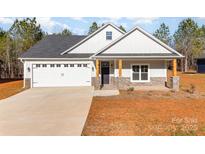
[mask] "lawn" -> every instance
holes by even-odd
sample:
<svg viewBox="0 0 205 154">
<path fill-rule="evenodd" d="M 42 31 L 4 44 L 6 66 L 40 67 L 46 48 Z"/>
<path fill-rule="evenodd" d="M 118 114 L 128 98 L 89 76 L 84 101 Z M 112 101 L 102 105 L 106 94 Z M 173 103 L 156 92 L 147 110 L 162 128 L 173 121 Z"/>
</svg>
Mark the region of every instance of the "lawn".
<svg viewBox="0 0 205 154">
<path fill-rule="evenodd" d="M 190 135 L 205 135 L 205 74 L 186 74 L 178 73 L 181 78 L 180 92 L 169 92 L 149 91 L 145 92 L 141 91 L 132 91 L 134 92 L 121 91 L 119 96 L 105 97 L 94 97 L 92 103 L 90 111 L 83 131 L 82 135 L 143 135 L 171 135 L 175 136 Z"/>
<path fill-rule="evenodd" d="M 3 99 L 4 99 L 11 96 L 16 94 L 22 91 L 23 89 L 23 80 L 16 80 L 18 81 L 13 81 L 1 82 L 0 85 L 0 100 Z"/>
</svg>

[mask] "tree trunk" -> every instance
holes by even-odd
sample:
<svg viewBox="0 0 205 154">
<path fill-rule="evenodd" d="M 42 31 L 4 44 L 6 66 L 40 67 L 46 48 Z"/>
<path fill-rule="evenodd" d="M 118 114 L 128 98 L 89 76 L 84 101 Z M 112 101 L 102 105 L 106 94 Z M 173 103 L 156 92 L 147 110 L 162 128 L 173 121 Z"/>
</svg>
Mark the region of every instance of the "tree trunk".
<svg viewBox="0 0 205 154">
<path fill-rule="evenodd" d="M 8 74 L 7 72 L 7 78 L 10 78 L 11 68 L 10 60 L 10 56 L 8 48 L 8 47 L 7 45 L 6 54 L 7 55 L 6 58 L 7 66 L 8 72 L 7 70 Z"/>
<path fill-rule="evenodd" d="M 185 59 L 184 68 L 184 72 L 187 72 L 188 70 L 188 57 L 186 55 Z"/>
<path fill-rule="evenodd" d="M 182 57 L 181 62 L 181 72 L 184 72 L 184 59 Z"/>
</svg>

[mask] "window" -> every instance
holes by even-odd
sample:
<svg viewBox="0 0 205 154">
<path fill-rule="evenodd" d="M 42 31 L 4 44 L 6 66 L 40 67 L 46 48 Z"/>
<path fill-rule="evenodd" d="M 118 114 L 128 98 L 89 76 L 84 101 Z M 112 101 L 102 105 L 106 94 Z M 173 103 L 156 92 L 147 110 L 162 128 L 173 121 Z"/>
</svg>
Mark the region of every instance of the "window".
<svg viewBox="0 0 205 154">
<path fill-rule="evenodd" d="M 112 40 L 112 32 L 111 31 L 107 31 L 106 34 L 106 40 Z"/>
<path fill-rule="evenodd" d="M 87 64 L 83 64 L 83 67 L 87 67 Z"/>
<path fill-rule="evenodd" d="M 141 80 L 144 80 L 142 81 L 146 80 L 145 81 L 148 80 L 148 65 L 141 65 Z"/>
<path fill-rule="evenodd" d="M 147 65 L 141 64 L 143 65 L 132 65 L 132 74 L 131 81 L 136 82 L 142 82 L 149 81 L 149 73 L 148 75 L 149 66 Z"/>
<path fill-rule="evenodd" d="M 36 64 L 36 67 L 40 67 L 40 64 Z"/>
<path fill-rule="evenodd" d="M 42 67 L 47 67 L 47 65 L 46 64 L 42 64 Z"/>
<path fill-rule="evenodd" d="M 55 67 L 55 65 L 54 64 L 50 64 L 50 67 Z"/>
<path fill-rule="evenodd" d="M 81 64 L 77 64 L 77 67 L 81 67 L 83 65 Z"/>
<path fill-rule="evenodd" d="M 74 64 L 70 64 L 70 67 L 74 67 Z"/>
<path fill-rule="evenodd" d="M 56 67 L 61 67 L 61 64 L 56 64 Z"/>
<path fill-rule="evenodd" d="M 68 67 L 68 64 L 64 64 L 64 67 Z"/>
<path fill-rule="evenodd" d="M 132 74 L 132 78 L 135 82 L 135 80 L 139 80 L 140 79 L 139 74 L 140 74 L 139 70 L 140 66 L 138 65 L 133 65 L 132 68 L 133 73 Z"/>
</svg>

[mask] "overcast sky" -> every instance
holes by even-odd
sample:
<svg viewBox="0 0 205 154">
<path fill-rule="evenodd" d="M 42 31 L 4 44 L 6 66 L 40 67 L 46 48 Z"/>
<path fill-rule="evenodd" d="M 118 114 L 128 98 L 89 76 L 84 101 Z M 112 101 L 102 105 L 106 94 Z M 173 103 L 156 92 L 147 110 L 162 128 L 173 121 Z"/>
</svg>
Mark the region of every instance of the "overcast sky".
<svg viewBox="0 0 205 154">
<path fill-rule="evenodd" d="M 101 18 L 95 17 L 84 17 L 86 18 L 80 17 L 53 17 L 55 18 L 49 17 L 37 17 L 37 22 L 41 25 L 42 29 L 50 34 L 54 33 L 59 32 L 66 28 L 70 29 L 74 34 L 83 35 L 83 34 L 87 34 L 90 24 L 95 21 L 99 24 L 105 23 L 107 22 L 111 22 L 117 25 L 117 26 L 121 25 L 124 26 L 127 31 L 134 27 L 136 24 L 150 33 L 152 33 L 158 28 L 160 24 L 164 22 L 165 24 L 169 26 L 171 34 L 172 33 L 173 34 L 176 30 L 180 21 L 181 21 L 186 18 L 172 17 L 173 18 L 168 17 L 158 18 L 155 17 L 151 18 L 142 18 L 136 17 L 138 18 L 132 17 L 112 17 L 114 18 L 108 17 L 99 17 Z M 0 28 L 2 28 L 5 30 L 9 29 L 11 25 L 16 18 L 12 17 L 12 18 L 5 17 L 0 17 Z M 205 18 L 191 18 L 195 21 L 200 25 L 205 24 Z M 23 18 L 18 18 L 21 19 Z"/>
</svg>

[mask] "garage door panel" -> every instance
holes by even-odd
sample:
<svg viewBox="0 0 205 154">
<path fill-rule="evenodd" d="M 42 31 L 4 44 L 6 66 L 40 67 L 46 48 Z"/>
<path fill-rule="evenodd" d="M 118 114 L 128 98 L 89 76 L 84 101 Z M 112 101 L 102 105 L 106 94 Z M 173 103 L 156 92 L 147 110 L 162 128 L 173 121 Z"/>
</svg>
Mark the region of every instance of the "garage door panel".
<svg viewBox="0 0 205 154">
<path fill-rule="evenodd" d="M 91 68 L 88 66 L 84 68 L 82 64 L 81 67 L 77 67 L 77 65 L 76 65 L 73 67 L 66 67 L 62 64 L 61 63 L 61 67 L 56 67 L 56 65 L 55 63 L 55 67 L 50 67 L 49 63 L 47 66 L 48 67 L 42 67 L 42 65 L 39 66 L 41 67 L 35 67 L 37 66 L 33 65 L 33 87 L 56 87 L 75 86 L 91 86 Z"/>
</svg>

